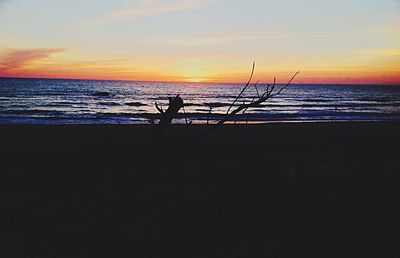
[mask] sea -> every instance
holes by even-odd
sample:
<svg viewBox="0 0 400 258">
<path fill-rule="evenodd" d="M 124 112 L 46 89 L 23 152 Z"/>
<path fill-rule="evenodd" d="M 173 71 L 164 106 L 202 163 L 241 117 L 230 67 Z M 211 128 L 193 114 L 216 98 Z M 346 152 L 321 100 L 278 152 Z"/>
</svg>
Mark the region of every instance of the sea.
<svg viewBox="0 0 400 258">
<path fill-rule="evenodd" d="M 183 83 L 161 82 L 116 81 L 53 79 L 0 78 L 0 124 L 143 124 L 156 123 L 159 115 L 155 106 L 156 102 L 166 110 L 168 106 L 168 97 L 181 96 L 185 103 L 185 107 L 173 122 L 178 124 L 189 123 L 200 124 L 215 123 L 224 117 L 243 88 L 244 84 L 234 83 Z M 233 118 L 229 123 L 268 123 L 291 122 L 365 121 L 400 121 L 400 86 L 374 85 L 293 84 L 286 88 L 280 95 L 273 97 L 263 104 Z M 239 105 L 253 101 L 267 89 L 268 84 L 259 84 L 256 89 L 253 85 L 249 86 L 242 96 L 230 110 L 234 110 Z M 277 92 L 284 85 L 276 85 Z"/>
</svg>

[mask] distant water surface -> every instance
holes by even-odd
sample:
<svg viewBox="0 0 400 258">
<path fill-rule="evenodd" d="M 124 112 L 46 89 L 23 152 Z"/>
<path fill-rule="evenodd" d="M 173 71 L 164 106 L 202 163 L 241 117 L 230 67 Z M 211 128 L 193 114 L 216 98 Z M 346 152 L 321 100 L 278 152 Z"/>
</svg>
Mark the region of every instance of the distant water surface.
<svg viewBox="0 0 400 258">
<path fill-rule="evenodd" d="M 99 81 L 77 80 L 39 79 L 18 79 L 0 78 L 0 123 L 7 124 L 17 123 L 38 124 L 119 124 L 144 124 L 149 123 L 151 119 L 157 119 L 157 112 L 154 105 L 156 101 L 166 107 L 168 102 L 166 97 L 180 94 L 186 105 L 185 109 L 186 115 L 182 113 L 175 123 L 183 123 L 187 119 L 196 123 L 215 122 L 223 116 L 235 98 L 243 88 L 243 84 L 201 83 L 136 82 L 124 81 Z M 400 86 L 368 85 L 315 85 L 305 84 L 291 86 L 278 97 L 270 99 L 265 105 L 248 111 L 245 115 L 236 119 L 251 122 L 312 121 L 345 121 L 400 120 Z M 257 96 L 254 88 L 250 87 L 241 103 L 250 101 Z M 261 85 L 257 88 L 262 92 L 266 85 Z M 210 105 L 212 109 L 210 114 Z"/>
</svg>

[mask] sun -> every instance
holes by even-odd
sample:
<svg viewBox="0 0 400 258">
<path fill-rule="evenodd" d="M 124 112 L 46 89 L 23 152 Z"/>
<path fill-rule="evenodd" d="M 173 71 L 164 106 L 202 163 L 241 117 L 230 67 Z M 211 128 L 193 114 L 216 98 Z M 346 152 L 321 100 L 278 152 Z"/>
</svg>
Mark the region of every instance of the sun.
<svg viewBox="0 0 400 258">
<path fill-rule="evenodd" d="M 194 78 L 188 78 L 188 81 L 193 83 L 197 83 L 204 82 L 204 78 L 196 77 L 192 77 Z"/>
</svg>

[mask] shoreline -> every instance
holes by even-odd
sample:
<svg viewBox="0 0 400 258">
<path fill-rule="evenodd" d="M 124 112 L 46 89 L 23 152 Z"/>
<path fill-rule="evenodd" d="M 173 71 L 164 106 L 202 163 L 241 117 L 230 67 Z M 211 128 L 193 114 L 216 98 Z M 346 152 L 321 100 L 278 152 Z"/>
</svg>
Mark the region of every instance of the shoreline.
<svg viewBox="0 0 400 258">
<path fill-rule="evenodd" d="M 16 152 L 28 149 L 41 149 L 52 148 L 65 150 L 82 148 L 91 149 L 99 148 L 103 149 L 112 148 L 119 148 L 122 153 L 126 146 L 117 147 L 121 141 L 126 141 L 126 145 L 135 145 L 142 146 L 146 145 L 152 140 L 156 125 L 108 124 L 5 124 L 0 124 L 0 140 L 3 146 L 3 152 L 12 150 Z M 284 141 L 295 138 L 304 141 L 315 142 L 324 138 L 330 139 L 343 138 L 348 139 L 355 138 L 367 140 L 371 138 L 378 140 L 388 138 L 398 139 L 400 135 L 396 132 L 400 131 L 400 121 L 381 121 L 375 122 L 367 121 L 363 122 L 346 121 L 342 122 L 269 123 L 255 124 L 228 124 L 220 126 L 212 135 L 204 139 L 204 143 L 209 143 L 217 139 L 220 144 L 229 144 L 230 140 L 235 139 L 239 142 L 261 138 L 269 142 L 272 135 L 276 141 Z M 178 138 L 181 143 L 185 138 L 199 135 L 214 125 L 194 124 L 189 126 L 183 125 L 171 125 L 167 132 L 167 137 Z M 187 144 L 191 144 L 190 140 Z"/>
</svg>

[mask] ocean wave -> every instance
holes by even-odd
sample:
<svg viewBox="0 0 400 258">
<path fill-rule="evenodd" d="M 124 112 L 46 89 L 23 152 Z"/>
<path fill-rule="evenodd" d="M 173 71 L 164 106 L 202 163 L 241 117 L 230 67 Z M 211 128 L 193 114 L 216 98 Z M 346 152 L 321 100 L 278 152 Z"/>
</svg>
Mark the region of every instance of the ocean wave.
<svg viewBox="0 0 400 258">
<path fill-rule="evenodd" d="M 116 102 L 100 102 L 97 104 L 104 106 L 121 106 L 121 104 Z"/>
<path fill-rule="evenodd" d="M 12 99 L 13 98 L 17 98 L 17 95 L 15 94 L 10 93 L 6 93 L 2 92 L 1 94 L 0 92 L 1 98 L 7 98 Z"/>
<path fill-rule="evenodd" d="M 63 112 L 61 111 L 43 110 L 4 110 L 6 111 L 1 111 L 0 113 L 10 114 L 19 115 L 33 115 L 37 114 L 52 115 L 63 114 Z"/>
<path fill-rule="evenodd" d="M 390 97 L 364 97 L 359 99 L 360 101 L 371 102 L 385 103 L 386 102 L 399 101 L 399 99 L 394 99 Z"/>
<path fill-rule="evenodd" d="M 77 104 L 83 104 L 85 103 L 81 103 L 65 102 L 59 102 L 55 103 L 48 103 L 41 106 L 46 107 L 72 107 Z"/>
<path fill-rule="evenodd" d="M 127 102 L 129 103 L 125 103 L 125 105 L 133 107 L 141 107 L 146 106 L 148 105 L 140 102 Z"/>
</svg>

